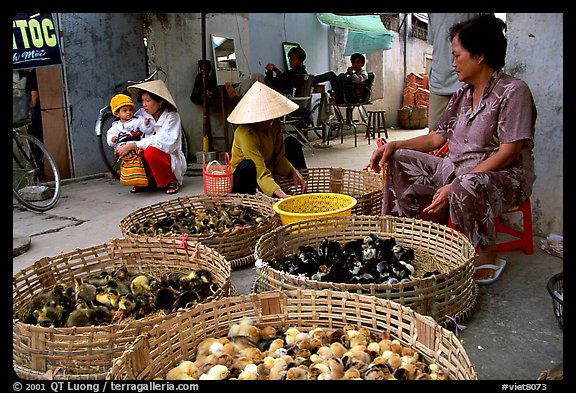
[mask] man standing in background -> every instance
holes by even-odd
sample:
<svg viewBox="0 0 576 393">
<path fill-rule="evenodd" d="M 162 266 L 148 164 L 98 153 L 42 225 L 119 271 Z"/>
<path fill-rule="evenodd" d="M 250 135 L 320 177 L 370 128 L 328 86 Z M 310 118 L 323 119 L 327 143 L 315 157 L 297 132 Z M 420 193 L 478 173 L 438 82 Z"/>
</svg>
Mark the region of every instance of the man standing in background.
<svg viewBox="0 0 576 393">
<path fill-rule="evenodd" d="M 480 13 L 428 13 L 429 24 L 428 31 L 428 41 L 433 47 L 432 60 L 432 64 L 429 70 L 429 102 L 428 123 L 429 131 L 433 131 L 437 123 L 454 92 L 464 84 L 459 81 L 456 73 L 452 65 L 453 60 L 451 43 L 449 35 L 449 30 L 452 25 L 474 18 Z"/>
</svg>

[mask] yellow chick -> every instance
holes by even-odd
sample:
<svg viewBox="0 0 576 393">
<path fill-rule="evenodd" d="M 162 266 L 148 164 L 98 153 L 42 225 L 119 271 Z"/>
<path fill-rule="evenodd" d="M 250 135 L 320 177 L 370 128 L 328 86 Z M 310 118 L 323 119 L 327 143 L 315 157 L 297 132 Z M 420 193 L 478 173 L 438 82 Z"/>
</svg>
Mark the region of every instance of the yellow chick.
<svg viewBox="0 0 576 393">
<path fill-rule="evenodd" d="M 223 380 L 227 378 L 229 372 L 227 367 L 223 365 L 215 365 L 209 369 L 207 373 L 202 373 L 204 374 L 200 375 L 199 380 Z"/>
<path fill-rule="evenodd" d="M 396 340 L 392 340 L 390 346 L 391 351 L 396 353 L 401 354 L 402 352 L 402 346 L 400 342 L 401 341 L 394 339 Z"/>
<path fill-rule="evenodd" d="M 279 357 L 274 360 L 274 363 L 270 370 L 269 377 L 270 380 L 282 380 L 286 374 L 287 370 L 287 364 L 285 360 L 283 358 Z"/>
<path fill-rule="evenodd" d="M 394 352 L 393 352 L 388 359 L 388 366 L 389 364 L 392 368 L 392 370 L 395 370 L 401 366 L 402 364 L 401 356 L 398 353 Z"/>
<path fill-rule="evenodd" d="M 330 348 L 334 356 L 341 359 L 348 350 L 347 349 L 342 343 L 338 342 L 333 342 L 335 343 L 330 344 Z"/>
<path fill-rule="evenodd" d="M 378 342 L 380 349 L 379 353 L 382 354 L 384 351 L 391 350 L 391 340 L 387 339 L 383 339 Z"/>
<path fill-rule="evenodd" d="M 323 380 L 327 380 L 331 379 L 331 371 L 327 364 L 323 363 L 318 363 L 310 366 L 310 369 L 308 373 L 308 379 Z"/>
<path fill-rule="evenodd" d="M 271 356 L 266 356 L 265 358 L 264 356 L 263 362 L 269 369 L 273 367 L 275 360 L 275 358 Z"/>
<path fill-rule="evenodd" d="M 183 361 L 177 366 L 173 368 L 167 373 L 166 378 L 168 380 L 195 380 L 199 378 L 202 373 L 201 372 L 192 361 L 186 360 Z"/>
<path fill-rule="evenodd" d="M 239 375 L 237 380 L 257 380 L 258 378 L 258 369 L 255 363 L 249 363 Z"/>
<path fill-rule="evenodd" d="M 327 360 L 335 356 L 333 352 L 332 353 L 332 348 L 328 346 L 323 346 L 319 348 L 318 349 L 316 352 L 317 355 L 324 360 Z"/>
<path fill-rule="evenodd" d="M 268 353 L 273 354 L 277 349 L 285 347 L 284 346 L 284 341 L 282 338 L 278 338 L 274 340 L 273 340 L 268 349 Z"/>
<path fill-rule="evenodd" d="M 376 342 L 370 342 L 367 346 L 367 351 L 374 353 L 374 356 L 377 356 L 381 354 L 380 347 L 380 345 Z"/>
<path fill-rule="evenodd" d="M 295 344 L 296 342 L 296 336 L 300 333 L 298 329 L 294 327 L 291 327 L 286 330 L 285 334 L 285 338 L 284 338 L 286 345 L 291 346 Z"/>
</svg>

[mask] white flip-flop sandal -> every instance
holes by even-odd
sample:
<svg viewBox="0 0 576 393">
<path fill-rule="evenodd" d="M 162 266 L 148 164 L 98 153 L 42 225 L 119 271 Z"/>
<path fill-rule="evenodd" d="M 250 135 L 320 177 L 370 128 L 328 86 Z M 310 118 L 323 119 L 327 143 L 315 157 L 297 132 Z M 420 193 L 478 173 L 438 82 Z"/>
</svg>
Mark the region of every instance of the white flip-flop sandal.
<svg viewBox="0 0 576 393">
<path fill-rule="evenodd" d="M 490 264 L 481 265 L 475 267 L 475 270 L 484 269 L 491 269 L 495 271 L 494 276 L 488 279 L 478 279 L 474 281 L 479 285 L 488 285 L 493 283 L 497 281 L 502 273 L 506 266 L 506 260 L 499 258 L 498 261 L 498 265 Z"/>
</svg>

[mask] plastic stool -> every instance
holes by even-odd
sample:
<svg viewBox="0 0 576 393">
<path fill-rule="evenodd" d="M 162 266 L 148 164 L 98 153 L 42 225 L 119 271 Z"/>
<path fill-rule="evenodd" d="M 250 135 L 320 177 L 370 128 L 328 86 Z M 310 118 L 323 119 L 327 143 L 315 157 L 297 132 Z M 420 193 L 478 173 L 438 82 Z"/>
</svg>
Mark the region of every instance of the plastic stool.
<svg viewBox="0 0 576 393">
<path fill-rule="evenodd" d="M 376 138 L 375 134 L 378 133 L 379 138 L 382 130 L 383 130 L 385 134 L 385 138 L 388 138 L 388 136 L 385 118 L 385 110 L 367 110 L 368 116 L 367 137 L 370 142 L 370 134 L 374 138 Z"/>
<path fill-rule="evenodd" d="M 534 251 L 533 246 L 532 212 L 530 199 L 529 199 L 519 205 L 510 209 L 503 214 L 523 213 L 523 227 L 522 231 L 516 230 L 501 223 L 500 218 L 496 218 L 495 223 L 497 233 L 504 233 L 514 237 L 517 239 L 499 243 L 497 243 L 498 252 L 501 252 L 516 249 L 522 249 L 525 254 L 532 255 Z M 448 227 L 455 228 L 450 218 L 449 217 L 448 223 Z"/>
<path fill-rule="evenodd" d="M 529 199 L 519 205 L 510 209 L 503 214 L 521 213 L 523 217 L 523 230 L 519 231 L 510 227 L 506 226 L 502 224 L 500 218 L 496 218 L 496 229 L 498 233 L 504 233 L 512 236 L 517 239 L 497 244 L 498 248 L 498 251 L 504 251 L 521 248 L 526 255 L 533 255 L 533 244 L 532 213 L 530 199 Z"/>
</svg>

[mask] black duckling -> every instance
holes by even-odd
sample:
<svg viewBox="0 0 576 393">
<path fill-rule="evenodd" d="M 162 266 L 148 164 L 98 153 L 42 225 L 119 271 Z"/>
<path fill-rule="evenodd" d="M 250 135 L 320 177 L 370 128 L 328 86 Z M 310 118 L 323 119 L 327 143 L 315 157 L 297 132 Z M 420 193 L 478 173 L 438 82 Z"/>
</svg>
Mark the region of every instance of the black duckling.
<svg viewBox="0 0 576 393">
<path fill-rule="evenodd" d="M 113 289 L 117 291 L 119 295 L 123 295 L 132 294 L 130 287 L 130 285 L 127 281 L 123 281 L 115 278 L 110 278 L 110 279 L 107 283 L 106 287 Z"/>
<path fill-rule="evenodd" d="M 134 319 L 140 319 L 154 312 L 155 311 L 154 296 L 150 294 L 140 294 L 135 296 L 138 304 L 136 309 L 133 314 Z"/>
<path fill-rule="evenodd" d="M 63 323 L 65 315 L 65 309 L 60 305 L 56 305 L 52 306 L 46 305 L 40 310 L 36 310 L 36 318 L 38 326 L 47 327 L 61 327 Z"/>
<path fill-rule="evenodd" d="M 76 300 L 84 300 L 87 304 L 93 303 L 96 299 L 97 289 L 94 285 L 87 282 L 83 282 L 83 280 L 79 278 L 75 278 L 75 294 Z"/>
<path fill-rule="evenodd" d="M 177 298 L 169 308 L 169 312 L 173 312 L 177 310 L 182 308 L 186 308 L 194 304 L 194 303 L 202 301 L 204 299 L 198 293 L 198 292 L 193 289 L 189 290 L 183 291 Z"/>
<path fill-rule="evenodd" d="M 162 279 L 160 283 L 160 287 L 156 293 L 154 297 L 154 303 L 156 308 L 159 309 L 168 310 L 173 305 L 177 298 L 176 292 L 174 290 L 170 285 L 166 279 Z"/>
</svg>

